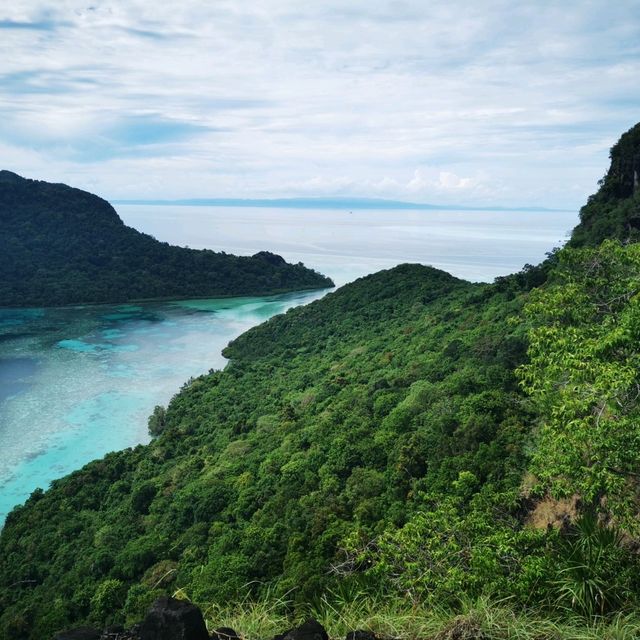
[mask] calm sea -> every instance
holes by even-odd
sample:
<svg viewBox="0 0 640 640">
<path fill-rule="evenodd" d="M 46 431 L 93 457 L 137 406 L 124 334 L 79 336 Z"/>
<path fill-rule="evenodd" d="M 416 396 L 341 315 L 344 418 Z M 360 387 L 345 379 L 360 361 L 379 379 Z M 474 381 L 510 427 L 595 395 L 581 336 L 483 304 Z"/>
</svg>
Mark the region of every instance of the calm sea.
<svg viewBox="0 0 640 640">
<path fill-rule="evenodd" d="M 289 261 L 302 262 L 331 276 L 340 285 L 366 274 L 404 262 L 425 263 L 445 270 L 457 276 L 474 281 L 490 281 L 497 276 L 517 271 L 526 263 L 535 264 L 541 261 L 549 250 L 565 241 L 568 233 L 578 222 L 577 212 L 523 211 L 353 210 L 306 210 L 232 207 L 121 205 L 116 208 L 125 223 L 167 242 L 199 248 L 206 247 L 247 256 L 264 249 L 279 253 Z"/>
</svg>

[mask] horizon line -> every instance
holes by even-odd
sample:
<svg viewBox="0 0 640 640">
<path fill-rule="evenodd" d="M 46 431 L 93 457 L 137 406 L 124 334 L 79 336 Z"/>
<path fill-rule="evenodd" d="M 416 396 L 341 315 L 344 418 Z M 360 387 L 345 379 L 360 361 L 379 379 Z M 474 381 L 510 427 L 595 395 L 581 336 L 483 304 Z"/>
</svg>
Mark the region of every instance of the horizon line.
<svg viewBox="0 0 640 640">
<path fill-rule="evenodd" d="M 580 208 L 539 207 L 525 206 L 484 206 L 419 203 L 405 201 L 374 198 L 322 197 L 291 197 L 289 198 L 190 198 L 168 199 L 118 199 L 110 200 L 111 204 L 130 205 L 173 206 L 251 207 L 260 208 L 271 208 L 276 207 L 298 209 L 350 209 L 365 210 L 369 209 L 444 210 L 491 211 L 512 211 L 531 212 L 535 211 L 552 212 L 577 212 Z"/>
</svg>

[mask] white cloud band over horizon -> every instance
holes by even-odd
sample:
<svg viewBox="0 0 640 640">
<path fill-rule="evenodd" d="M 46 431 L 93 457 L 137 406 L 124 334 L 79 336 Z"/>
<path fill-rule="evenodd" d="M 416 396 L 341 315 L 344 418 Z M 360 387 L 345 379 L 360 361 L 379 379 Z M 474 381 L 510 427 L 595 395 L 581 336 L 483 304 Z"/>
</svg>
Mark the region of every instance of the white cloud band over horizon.
<svg viewBox="0 0 640 640">
<path fill-rule="evenodd" d="M 506 0 L 402 2 L 260 0 L 254 3 L 185 0 L 174 5 L 138 0 L 100 1 L 60 0 L 56 3 L 26 0 L 0 8 L 0 166 L 29 177 L 71 184 L 110 199 L 245 198 L 328 196 L 383 198 L 447 204 L 579 208 L 607 168 L 608 151 L 619 135 L 640 120 L 640 0 L 577 0 L 569 4 L 545 0 L 516 3 Z"/>
</svg>

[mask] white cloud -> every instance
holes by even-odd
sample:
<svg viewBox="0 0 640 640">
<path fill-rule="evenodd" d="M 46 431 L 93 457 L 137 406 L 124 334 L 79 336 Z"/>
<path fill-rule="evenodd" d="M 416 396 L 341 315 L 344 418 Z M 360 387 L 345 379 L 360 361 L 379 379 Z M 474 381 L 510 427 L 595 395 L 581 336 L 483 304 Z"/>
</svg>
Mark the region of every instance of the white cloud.
<svg viewBox="0 0 640 640">
<path fill-rule="evenodd" d="M 449 190 L 449 189 L 454 190 L 467 189 L 475 185 L 471 178 L 462 178 L 451 172 L 440 172 L 439 177 L 438 186 L 441 188 Z"/>
<path fill-rule="evenodd" d="M 27 0 L 0 8 L 0 140 L 4 167 L 41 178 L 67 181 L 111 197 L 283 196 L 341 194 L 489 204 L 580 206 L 606 168 L 607 150 L 621 132 L 635 123 L 640 96 L 640 20 L 636 0 L 622 0 L 614 5 L 602 0 L 579 0 L 568 7 L 548 0 L 514 3 L 509 0 L 402 2 L 264 0 L 247 4 L 226 0 L 210 3 L 188 0 L 172 5 L 141 0 L 104 0 L 91 6 L 82 0 L 61 0 L 55 3 Z"/>
</svg>

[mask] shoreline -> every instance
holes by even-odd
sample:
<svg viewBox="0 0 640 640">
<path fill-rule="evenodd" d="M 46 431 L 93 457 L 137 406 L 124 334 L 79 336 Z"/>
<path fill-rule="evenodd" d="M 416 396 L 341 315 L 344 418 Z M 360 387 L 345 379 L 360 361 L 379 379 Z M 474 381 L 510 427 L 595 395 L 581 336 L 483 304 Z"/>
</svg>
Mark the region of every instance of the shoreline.
<svg viewBox="0 0 640 640">
<path fill-rule="evenodd" d="M 19 310 L 54 309 L 73 309 L 121 306 L 133 304 L 145 304 L 157 302 L 182 302 L 192 300 L 218 300 L 252 298 L 264 298 L 289 294 L 302 293 L 325 290 L 329 291 L 338 288 L 335 285 L 331 287 L 323 287 L 299 289 L 285 289 L 264 293 L 253 293 L 210 295 L 178 297 L 172 296 L 166 297 L 140 298 L 121 301 L 107 302 L 81 302 L 63 305 L 36 305 L 12 306 L 0 305 L 0 311 Z"/>
</svg>

